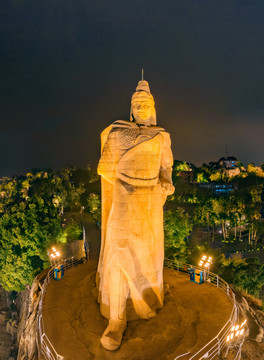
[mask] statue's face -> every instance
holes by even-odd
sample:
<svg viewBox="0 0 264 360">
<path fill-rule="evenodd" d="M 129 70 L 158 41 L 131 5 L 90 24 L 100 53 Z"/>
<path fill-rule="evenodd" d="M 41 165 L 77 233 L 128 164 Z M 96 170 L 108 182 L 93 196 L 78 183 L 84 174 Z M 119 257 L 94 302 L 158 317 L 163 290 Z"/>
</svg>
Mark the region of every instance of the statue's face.
<svg viewBox="0 0 264 360">
<path fill-rule="evenodd" d="M 132 112 L 136 123 L 146 125 L 150 125 L 150 120 L 154 106 L 154 103 L 150 100 L 148 100 L 144 95 L 142 96 L 138 96 L 136 100 L 132 102 Z"/>
</svg>

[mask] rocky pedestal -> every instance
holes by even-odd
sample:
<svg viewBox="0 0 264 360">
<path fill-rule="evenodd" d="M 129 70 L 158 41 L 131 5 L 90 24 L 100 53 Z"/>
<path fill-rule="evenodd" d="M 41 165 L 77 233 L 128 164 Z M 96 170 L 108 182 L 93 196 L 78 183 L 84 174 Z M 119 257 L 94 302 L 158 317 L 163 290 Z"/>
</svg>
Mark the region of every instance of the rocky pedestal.
<svg viewBox="0 0 264 360">
<path fill-rule="evenodd" d="M 5 360 L 9 359 L 10 352 L 12 344 L 12 336 L 6 331 L 9 318 L 10 318 L 10 313 L 7 302 L 7 292 L 0 287 L 0 358 L 1 360 Z"/>
</svg>

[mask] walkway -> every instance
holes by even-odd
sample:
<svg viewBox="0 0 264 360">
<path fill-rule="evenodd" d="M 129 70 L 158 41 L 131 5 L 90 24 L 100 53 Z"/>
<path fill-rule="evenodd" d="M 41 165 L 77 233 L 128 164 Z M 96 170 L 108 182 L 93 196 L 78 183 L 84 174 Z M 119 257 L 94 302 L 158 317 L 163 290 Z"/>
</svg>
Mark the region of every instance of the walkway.
<svg viewBox="0 0 264 360">
<path fill-rule="evenodd" d="M 164 279 L 168 286 L 168 290 L 165 296 L 165 307 L 159 311 L 158 316 L 148 320 L 144 320 L 129 322 L 121 348 L 114 352 L 105 351 L 100 344 L 99 339 L 107 324 L 107 320 L 100 315 L 99 307 L 96 301 L 97 293 L 95 286 L 95 277 L 96 261 L 94 260 L 84 265 L 80 265 L 67 271 L 62 281 L 52 281 L 44 298 L 43 311 L 43 317 L 47 334 L 59 354 L 65 357 L 65 360 L 81 360 L 86 359 L 103 360 L 138 360 L 142 359 L 153 360 L 157 359 L 170 360 L 183 353 L 190 351 L 192 355 L 211 340 L 219 331 L 226 322 L 231 314 L 232 306 L 226 295 L 217 288 L 209 284 L 198 285 L 190 282 L 187 275 L 168 269 L 164 270 Z"/>
</svg>

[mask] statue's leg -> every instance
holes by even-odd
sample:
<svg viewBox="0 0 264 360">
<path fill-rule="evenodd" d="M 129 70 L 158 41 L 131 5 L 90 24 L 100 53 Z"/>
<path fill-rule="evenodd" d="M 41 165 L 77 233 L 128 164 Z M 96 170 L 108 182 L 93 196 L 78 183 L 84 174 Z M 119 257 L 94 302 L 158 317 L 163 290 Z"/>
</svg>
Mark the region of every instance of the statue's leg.
<svg viewBox="0 0 264 360">
<path fill-rule="evenodd" d="M 100 340 L 104 348 L 108 350 L 113 350 L 117 349 L 120 345 L 122 341 L 123 334 L 126 328 L 126 301 L 129 293 L 129 289 L 127 280 L 119 265 L 115 263 L 111 268 L 109 276 L 109 282 L 110 304 L 110 317 L 108 326 L 104 332 Z"/>
</svg>

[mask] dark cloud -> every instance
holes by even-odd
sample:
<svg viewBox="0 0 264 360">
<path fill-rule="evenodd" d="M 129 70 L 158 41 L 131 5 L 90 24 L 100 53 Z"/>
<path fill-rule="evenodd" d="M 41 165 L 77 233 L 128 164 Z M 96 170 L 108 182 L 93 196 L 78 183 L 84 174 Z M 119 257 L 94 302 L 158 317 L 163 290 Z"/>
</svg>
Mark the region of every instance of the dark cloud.
<svg viewBox="0 0 264 360">
<path fill-rule="evenodd" d="M 19 173 L 34 167 L 59 167 L 69 163 L 84 165 L 88 163 L 96 164 L 99 156 L 100 131 L 117 118 L 128 119 L 131 95 L 140 77 L 141 67 L 145 68 L 145 77 L 149 82 L 157 104 L 158 121 L 171 133 L 175 158 L 200 163 L 215 160 L 224 154 L 226 142 L 229 146 L 229 151 L 243 162 L 264 163 L 262 139 L 264 107 L 263 75 L 264 51 L 262 44 L 264 32 L 264 1 L 168 0 L 121 1 L 107 0 L 96 1 L 76 0 L 39 1 L 31 0 L 2 0 L 0 14 L 0 108 L 1 130 L 0 134 L 1 168 L 0 175 Z"/>
</svg>

